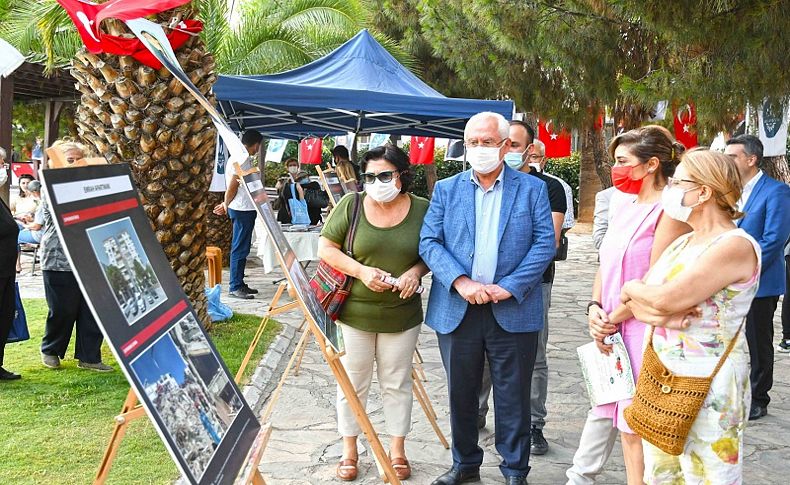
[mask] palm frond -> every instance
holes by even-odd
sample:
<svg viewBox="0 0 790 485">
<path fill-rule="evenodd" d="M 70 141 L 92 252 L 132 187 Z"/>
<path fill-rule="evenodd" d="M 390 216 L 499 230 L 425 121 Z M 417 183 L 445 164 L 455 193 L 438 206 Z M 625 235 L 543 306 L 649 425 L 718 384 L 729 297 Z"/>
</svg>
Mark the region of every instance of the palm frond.
<svg viewBox="0 0 790 485">
<path fill-rule="evenodd" d="M 353 35 L 366 24 L 366 14 L 358 0 L 293 0 L 281 4 L 275 13 L 277 19 L 285 29 L 298 31 L 311 26 L 323 26 L 329 28 L 344 30 Z"/>
<path fill-rule="evenodd" d="M 45 0 L 34 2 L 18 0 L 9 0 L 10 8 L 0 27 L 0 35 L 13 45 L 31 61 L 44 63 L 46 70 L 50 71 L 54 68 L 68 65 L 76 51 L 83 45 L 69 17 L 55 0 Z"/>
<path fill-rule="evenodd" d="M 228 21 L 228 13 L 229 15 L 228 2 L 225 0 L 195 0 L 193 3 L 199 12 L 198 17 L 203 22 L 204 26 L 201 36 L 205 43 L 209 52 L 212 52 L 216 58 L 220 58 L 224 57 L 227 46 L 226 42 L 231 31 Z"/>
</svg>

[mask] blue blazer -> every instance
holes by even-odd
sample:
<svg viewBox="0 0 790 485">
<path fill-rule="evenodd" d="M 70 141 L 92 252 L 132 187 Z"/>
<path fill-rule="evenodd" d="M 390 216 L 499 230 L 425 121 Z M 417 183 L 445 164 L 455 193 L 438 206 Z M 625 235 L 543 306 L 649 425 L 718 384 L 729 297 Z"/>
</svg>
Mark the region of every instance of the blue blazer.
<svg viewBox="0 0 790 485">
<path fill-rule="evenodd" d="M 508 332 L 516 333 L 540 331 L 543 326 L 543 305 L 540 287 L 542 275 L 555 255 L 555 240 L 546 186 L 540 179 L 512 169 L 505 165 L 504 169 L 502 201 L 498 232 L 499 250 L 494 282 L 511 293 L 513 297 L 492 305 L 494 315 L 499 325 Z M 472 173 L 468 170 L 450 178 L 439 181 L 435 186 L 431 202 L 421 230 L 419 251 L 422 258 L 434 274 L 425 320 L 426 324 L 441 334 L 449 334 L 457 328 L 465 315 L 468 304 L 451 285 L 461 275 L 471 276 L 475 241 L 475 185 L 469 180 Z"/>
<path fill-rule="evenodd" d="M 762 253 L 761 259 L 762 271 L 758 290 L 756 297 L 778 296 L 785 293 L 785 271 L 783 253 L 783 249 L 790 233 L 790 187 L 786 184 L 782 183 L 764 173 L 757 182 L 743 210 L 745 216 L 737 222 L 738 227 L 742 228 L 759 243 Z"/>
</svg>

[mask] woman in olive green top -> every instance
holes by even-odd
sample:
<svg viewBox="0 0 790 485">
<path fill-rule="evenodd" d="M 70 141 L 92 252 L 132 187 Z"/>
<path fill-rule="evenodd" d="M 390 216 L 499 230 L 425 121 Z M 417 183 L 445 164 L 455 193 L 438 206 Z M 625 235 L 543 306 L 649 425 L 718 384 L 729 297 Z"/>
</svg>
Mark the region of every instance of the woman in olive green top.
<svg viewBox="0 0 790 485">
<path fill-rule="evenodd" d="M 412 402 L 412 359 L 423 317 L 420 295 L 416 293 L 421 277 L 429 272 L 418 253 L 419 233 L 429 202 L 407 192 L 412 179 L 408 157 L 402 150 L 390 144 L 368 151 L 364 156 L 361 167 L 365 191 L 361 196 L 361 211 L 352 250 L 353 259 L 345 254 L 343 246 L 351 222 L 355 196 L 348 195 L 342 199 L 323 228 L 319 244 L 319 257 L 338 270 L 354 278 L 351 293 L 340 314 L 339 321 L 345 344 L 345 354 L 341 359 L 362 404 L 366 404 L 375 360 L 388 432 L 391 436 L 390 457 L 399 479 L 407 479 L 411 473 L 404 446 L 405 436 L 410 429 Z M 343 438 L 343 454 L 337 469 L 338 478 L 349 481 L 357 477 L 357 437 L 361 431 L 342 392 L 338 389 L 338 429 Z M 381 280 L 385 275 L 398 279 L 394 286 Z"/>
</svg>

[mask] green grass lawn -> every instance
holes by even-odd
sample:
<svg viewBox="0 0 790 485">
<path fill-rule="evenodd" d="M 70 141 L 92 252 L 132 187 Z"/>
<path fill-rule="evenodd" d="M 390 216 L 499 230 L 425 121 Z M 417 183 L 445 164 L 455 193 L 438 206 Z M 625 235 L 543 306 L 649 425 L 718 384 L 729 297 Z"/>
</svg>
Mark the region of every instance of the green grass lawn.
<svg viewBox="0 0 790 485">
<path fill-rule="evenodd" d="M 6 345 L 5 367 L 24 376 L 20 381 L 0 382 L 0 484 L 87 484 L 92 482 L 112 432 L 115 417 L 120 410 L 129 389 L 129 385 L 105 343 L 103 350 L 103 360 L 117 369 L 112 373 L 98 373 L 77 368 L 73 355 L 73 341 L 60 370 L 47 369 L 41 364 L 39 351 L 47 310 L 46 302 L 42 299 L 24 300 L 31 340 Z M 108 484 L 168 484 L 180 474 L 153 427 L 147 418 L 138 420 L 129 426 L 109 475 Z M 210 336 L 230 369 L 235 374 L 260 322 L 260 316 L 237 314 L 231 321 L 215 325 Z M 279 323 L 270 322 L 247 371 L 248 378 L 258 360 L 280 329 Z"/>
</svg>

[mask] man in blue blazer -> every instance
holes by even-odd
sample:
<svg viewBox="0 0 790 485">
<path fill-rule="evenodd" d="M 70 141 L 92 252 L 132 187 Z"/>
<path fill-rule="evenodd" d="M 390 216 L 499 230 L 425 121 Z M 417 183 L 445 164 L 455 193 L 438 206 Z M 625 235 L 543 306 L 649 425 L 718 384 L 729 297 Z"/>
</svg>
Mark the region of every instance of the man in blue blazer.
<svg viewBox="0 0 790 485">
<path fill-rule="evenodd" d="M 448 380 L 453 460 L 452 468 L 434 481 L 433 485 L 452 485 L 479 480 L 479 468 L 483 459 L 483 451 L 478 445 L 477 414 L 484 358 L 488 357 L 494 392 L 496 449 L 502 457 L 500 469 L 510 485 L 526 485 L 530 448 L 530 386 L 539 332 L 543 325 L 541 276 L 555 255 L 555 241 L 546 186 L 541 180 L 507 167 L 502 161 L 510 146 L 508 121 L 499 114 L 484 112 L 471 117 L 465 128 L 466 156 L 472 169 L 437 183 L 421 232 L 420 254 L 434 275 L 425 321 L 437 333 L 440 350 Z"/>
<path fill-rule="evenodd" d="M 752 398 L 749 420 L 756 420 L 766 415 L 770 398 L 768 394 L 772 386 L 774 360 L 773 333 L 773 318 L 780 295 L 785 293 L 785 270 L 783 256 L 783 248 L 790 232 L 790 187 L 770 177 L 759 169 L 763 154 L 763 146 L 758 137 L 751 135 L 742 135 L 729 139 L 725 152 L 736 162 L 744 187 L 738 209 L 746 215 L 738 221 L 738 227 L 742 228 L 759 242 L 762 252 L 761 261 L 762 267 L 758 291 L 747 316 L 746 335 L 750 353 Z"/>
</svg>

